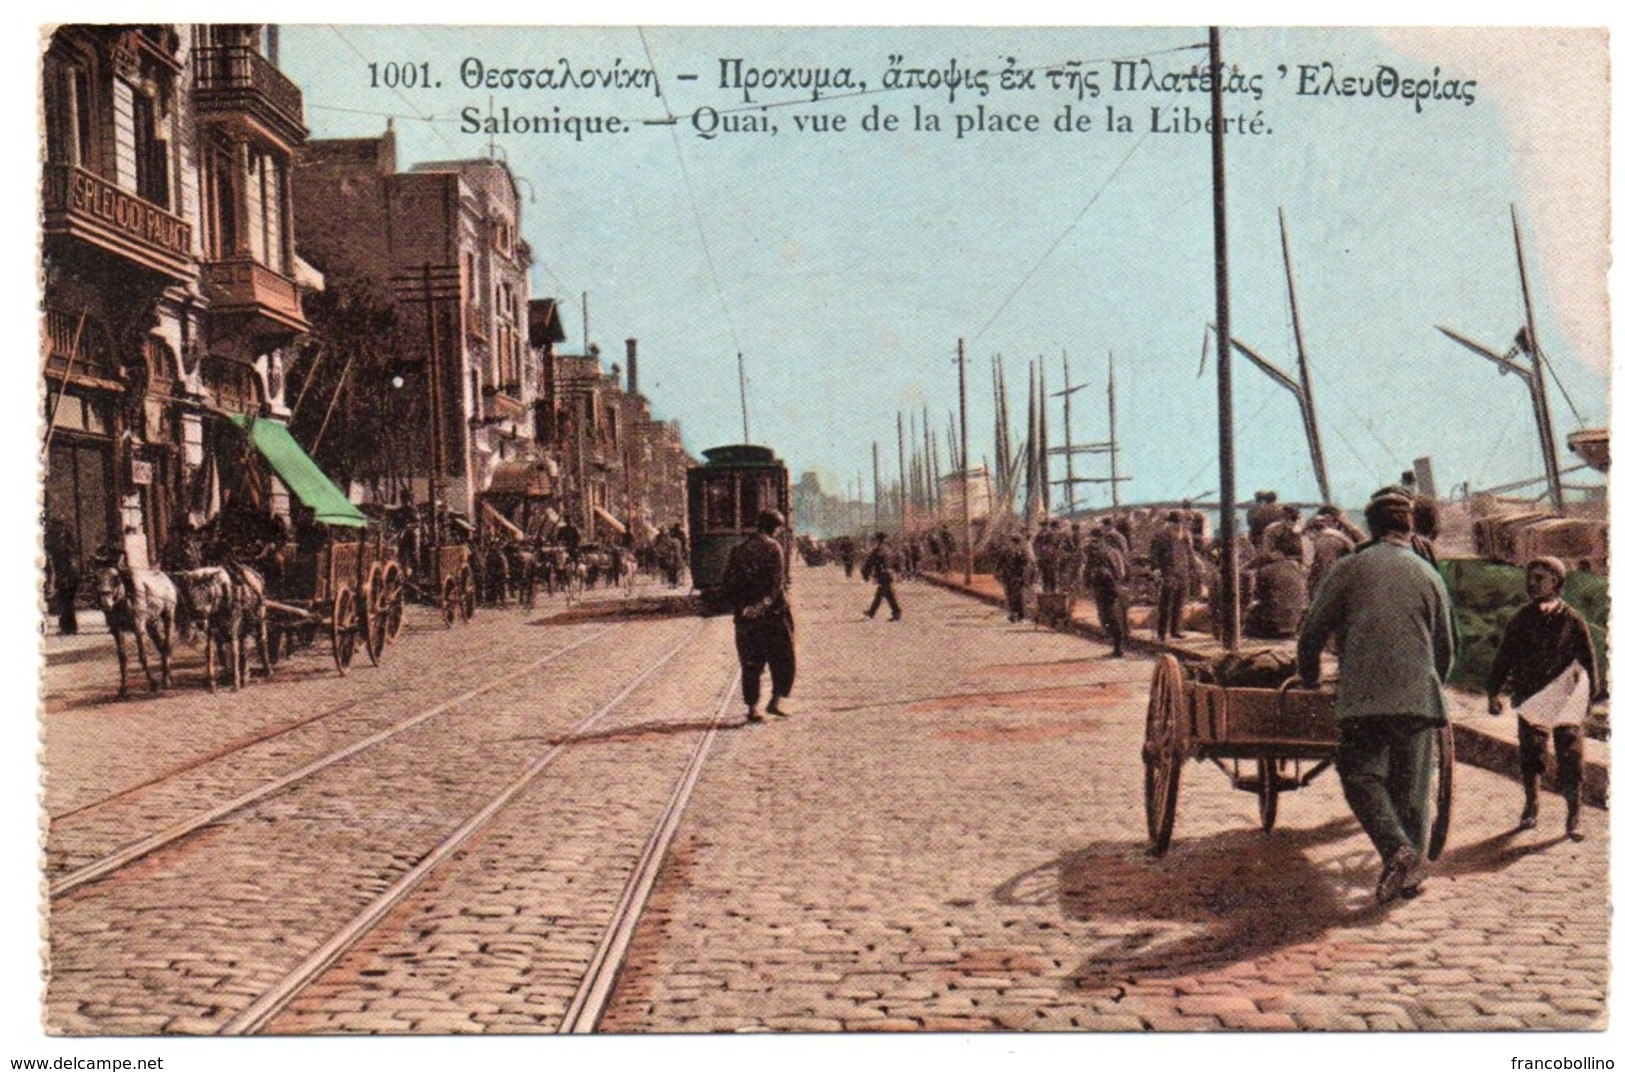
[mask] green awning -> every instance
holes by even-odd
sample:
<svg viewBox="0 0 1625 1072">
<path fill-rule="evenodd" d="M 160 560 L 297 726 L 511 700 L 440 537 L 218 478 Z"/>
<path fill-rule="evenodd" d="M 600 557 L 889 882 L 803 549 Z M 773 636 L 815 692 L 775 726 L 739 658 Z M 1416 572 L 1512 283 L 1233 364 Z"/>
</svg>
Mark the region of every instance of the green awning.
<svg viewBox="0 0 1625 1072">
<path fill-rule="evenodd" d="M 270 464 L 277 474 L 304 505 L 314 511 L 316 520 L 325 524 L 358 527 L 367 526 L 367 518 L 320 469 L 290 434 L 285 425 L 272 420 L 247 418 L 241 415 L 232 415 L 233 422 L 246 431 L 254 445 Z"/>
</svg>

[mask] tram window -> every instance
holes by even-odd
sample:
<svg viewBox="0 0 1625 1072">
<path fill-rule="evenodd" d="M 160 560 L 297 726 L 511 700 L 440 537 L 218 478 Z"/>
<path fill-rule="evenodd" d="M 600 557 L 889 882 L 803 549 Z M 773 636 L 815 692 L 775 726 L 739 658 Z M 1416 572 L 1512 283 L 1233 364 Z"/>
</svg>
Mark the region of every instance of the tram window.
<svg viewBox="0 0 1625 1072">
<path fill-rule="evenodd" d="M 754 520 L 762 510 L 777 508 L 774 480 L 768 475 L 749 474 L 741 476 L 741 517 L 754 525 Z"/>
<path fill-rule="evenodd" d="M 707 481 L 704 485 L 704 523 L 707 531 L 732 531 L 738 528 L 734 481 L 731 475 L 725 475 Z"/>
</svg>

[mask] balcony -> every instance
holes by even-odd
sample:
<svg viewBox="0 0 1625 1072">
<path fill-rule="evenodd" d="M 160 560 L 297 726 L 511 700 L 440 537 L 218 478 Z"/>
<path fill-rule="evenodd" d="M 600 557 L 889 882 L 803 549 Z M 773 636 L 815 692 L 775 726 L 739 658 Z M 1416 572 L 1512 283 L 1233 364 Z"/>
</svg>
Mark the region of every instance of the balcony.
<svg viewBox="0 0 1625 1072">
<path fill-rule="evenodd" d="M 246 137 L 268 138 L 287 151 L 303 143 L 309 131 L 303 123 L 302 91 L 265 57 L 249 46 L 211 46 L 197 49 L 194 55 L 195 90 L 194 103 L 200 121 L 227 124 Z"/>
<path fill-rule="evenodd" d="M 179 282 L 191 277 L 192 226 L 185 220 L 82 168 L 64 164 L 46 164 L 42 189 L 44 234 L 75 238 Z"/>
<path fill-rule="evenodd" d="M 254 331 L 261 334 L 302 333 L 311 330 L 303 315 L 296 287 L 292 280 L 245 256 L 205 263 L 203 275 L 204 290 L 210 301 L 210 314 L 250 320 Z"/>
</svg>

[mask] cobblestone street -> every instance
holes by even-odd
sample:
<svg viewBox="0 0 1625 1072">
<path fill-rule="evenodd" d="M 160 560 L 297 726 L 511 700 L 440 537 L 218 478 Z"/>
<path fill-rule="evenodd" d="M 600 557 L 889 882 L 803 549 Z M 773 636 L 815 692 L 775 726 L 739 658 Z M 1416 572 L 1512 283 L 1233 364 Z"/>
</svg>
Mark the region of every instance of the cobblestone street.
<svg viewBox="0 0 1625 1072">
<path fill-rule="evenodd" d="M 1111 660 L 1099 644 L 1005 621 L 1001 611 L 920 584 L 906 585 L 901 623 L 863 619 L 868 587 L 826 571 L 804 571 L 799 586 L 806 685 L 796 695 L 805 717 L 761 735 L 738 736 L 700 793 L 605 1027 L 610 1030 L 1209 1030 L 1573 1029 L 1603 1027 L 1608 964 L 1607 812 L 1588 808 L 1593 837 L 1570 844 L 1552 818 L 1532 834 L 1511 834 L 1522 795 L 1511 780 L 1458 764 L 1451 841 L 1420 898 L 1386 909 L 1371 902 L 1378 861 L 1343 803 L 1334 772 L 1282 800 L 1275 833 L 1260 831 L 1255 796 L 1234 791 L 1218 771 L 1186 764 L 1172 849 L 1162 860 L 1146 857 L 1141 756 L 1148 660 Z"/>
<path fill-rule="evenodd" d="M 1371 899 L 1378 861 L 1348 814 L 1333 772 L 1283 799 L 1274 833 L 1260 830 L 1256 800 L 1210 766 L 1185 765 L 1172 847 L 1162 859 L 1147 856 L 1141 756 L 1149 659 L 1112 660 L 1094 641 L 1006 620 L 1000 609 L 924 583 L 903 584 L 901 622 L 864 618 L 870 588 L 829 568 L 799 570 L 795 588 L 802 669 L 788 720 L 746 727 L 732 698 L 597 1029 L 600 1033 L 1288 1032 L 1602 1030 L 1608 982 L 1608 812 L 1588 808 L 1589 840 L 1569 843 L 1552 817 L 1532 835 L 1511 833 L 1520 797 L 1511 779 L 1458 763 L 1451 841 L 1420 898 L 1380 908 Z M 416 624 L 384 665 L 339 677 L 313 655 L 300 656 L 271 683 L 209 697 L 183 659 L 179 691 L 111 704 L 110 652 L 85 638 L 46 670 L 48 861 L 56 876 L 418 709 L 462 702 L 463 719 L 430 719 L 377 758 L 213 826 L 204 837 L 53 901 L 50 1029 L 77 1035 L 215 1032 L 329 930 L 346 903 L 362 903 L 428 849 L 415 831 L 451 825 L 476 791 L 539 740 L 560 746 L 559 763 L 265 1028 L 275 1034 L 521 1034 L 557 1031 L 663 793 L 726 687 L 733 657 L 726 619 L 610 616 L 610 596 L 582 611 L 487 611 L 454 630 Z M 570 732 L 570 724 L 674 649 L 673 669 L 602 730 Z"/>
</svg>

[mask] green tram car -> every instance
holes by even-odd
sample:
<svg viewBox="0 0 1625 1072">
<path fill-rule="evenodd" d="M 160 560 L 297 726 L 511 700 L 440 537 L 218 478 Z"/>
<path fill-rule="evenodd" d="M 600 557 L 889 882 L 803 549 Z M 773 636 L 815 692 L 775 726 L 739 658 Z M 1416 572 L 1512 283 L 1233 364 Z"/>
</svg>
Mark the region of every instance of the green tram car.
<svg viewBox="0 0 1625 1072">
<path fill-rule="evenodd" d="M 706 462 L 687 470 L 687 488 L 691 574 L 693 585 L 708 606 L 714 603 L 729 552 L 754 529 L 758 514 L 764 509 L 776 508 L 788 521 L 777 535 L 785 554 L 787 578 L 793 549 L 790 521 L 790 481 L 788 467 L 766 446 L 739 444 L 715 447 L 702 452 Z"/>
</svg>

